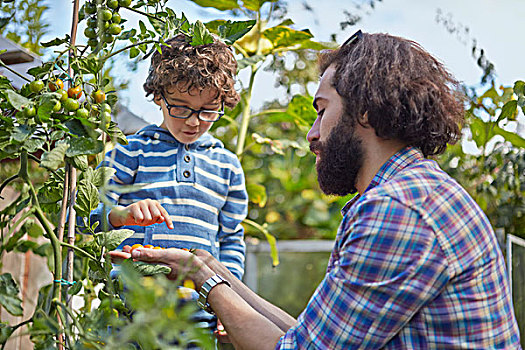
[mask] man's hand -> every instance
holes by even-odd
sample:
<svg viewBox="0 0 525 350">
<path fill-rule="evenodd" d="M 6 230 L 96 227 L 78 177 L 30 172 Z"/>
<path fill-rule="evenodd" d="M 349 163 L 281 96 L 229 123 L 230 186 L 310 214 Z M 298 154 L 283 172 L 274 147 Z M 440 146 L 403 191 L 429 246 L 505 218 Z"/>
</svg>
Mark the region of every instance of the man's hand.
<svg viewBox="0 0 525 350">
<path fill-rule="evenodd" d="M 157 200 L 145 199 L 132 204 L 126 207 L 119 206 L 112 208 L 108 217 L 110 224 L 114 227 L 118 227 L 126 225 L 131 225 L 148 226 L 157 223 L 165 222 L 169 229 L 173 229 L 174 227 L 171 219 L 168 213 Z"/>
</svg>

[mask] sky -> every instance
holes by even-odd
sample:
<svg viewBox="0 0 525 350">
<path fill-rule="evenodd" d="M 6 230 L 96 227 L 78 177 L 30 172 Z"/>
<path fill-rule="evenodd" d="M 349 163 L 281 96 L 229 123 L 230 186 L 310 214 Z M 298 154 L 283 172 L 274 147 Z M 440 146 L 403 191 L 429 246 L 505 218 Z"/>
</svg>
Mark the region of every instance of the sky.
<svg viewBox="0 0 525 350">
<path fill-rule="evenodd" d="M 288 0 L 288 17 L 294 21 L 296 29 L 309 28 L 317 41 L 329 41 L 331 33 L 337 33 L 337 42 L 341 42 L 358 29 L 368 32 L 383 32 L 408 38 L 417 42 L 442 62 L 461 81 L 470 87 L 479 84 L 481 72 L 471 54 L 472 42 L 475 38 L 479 47 L 484 49 L 486 57 L 495 64 L 498 84 L 511 85 L 518 79 L 525 80 L 525 47 L 524 43 L 525 25 L 525 0 L 390 0 L 374 1 L 375 8 L 371 9 L 369 5 L 370 1 L 351 0 L 306 0 L 313 11 L 305 11 L 304 0 Z M 123 94 L 122 102 L 134 113 L 152 123 L 159 123 L 162 117 L 156 105 L 144 96 L 142 86 L 147 74 L 148 62 L 143 62 L 136 72 L 131 72 L 124 64 L 117 69 L 117 73 L 130 80 L 129 90 Z M 47 4 L 50 8 L 45 18 L 48 22 L 52 22 L 51 31 L 43 40 L 51 39 L 70 32 L 72 5 L 72 0 L 50 0 Z M 215 9 L 198 7 L 188 0 L 169 0 L 168 5 L 178 14 L 183 11 L 192 23 L 196 20 L 206 21 L 214 19 L 225 18 L 225 14 Z M 261 72 L 255 83 L 253 106 L 258 109 L 264 101 L 279 97 L 279 90 L 274 87 L 275 78 L 268 73 Z M 345 20 L 344 10 L 362 16 L 361 21 L 341 32 L 340 23 Z M 444 24 L 437 21 L 438 11 L 461 30 L 454 34 L 449 33 Z M 121 10 L 121 16 L 129 18 L 129 11 Z M 130 17 L 130 23 L 136 23 L 136 19 Z M 362 4 L 360 9 L 356 9 L 356 4 Z M 241 71 L 240 79 L 246 78 Z"/>
</svg>

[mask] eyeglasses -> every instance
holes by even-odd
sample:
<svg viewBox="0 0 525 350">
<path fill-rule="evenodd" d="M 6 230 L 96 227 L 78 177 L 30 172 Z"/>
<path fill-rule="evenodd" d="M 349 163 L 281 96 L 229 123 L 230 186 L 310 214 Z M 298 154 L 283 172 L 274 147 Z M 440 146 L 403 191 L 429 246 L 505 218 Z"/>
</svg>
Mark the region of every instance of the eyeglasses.
<svg viewBox="0 0 525 350">
<path fill-rule="evenodd" d="M 163 93 L 161 93 L 161 97 L 162 97 L 165 103 L 169 115 L 174 118 L 183 119 L 187 119 L 191 117 L 195 113 L 197 114 L 197 118 L 201 121 L 210 122 L 214 122 L 219 120 L 224 114 L 224 103 L 219 110 L 196 110 L 186 106 L 176 105 L 172 105 L 168 103 Z"/>
<path fill-rule="evenodd" d="M 346 46 L 358 41 L 360 39 L 362 39 L 363 35 L 362 31 L 360 30 L 359 30 L 356 32 L 345 41 L 341 46 L 342 47 Z"/>
</svg>

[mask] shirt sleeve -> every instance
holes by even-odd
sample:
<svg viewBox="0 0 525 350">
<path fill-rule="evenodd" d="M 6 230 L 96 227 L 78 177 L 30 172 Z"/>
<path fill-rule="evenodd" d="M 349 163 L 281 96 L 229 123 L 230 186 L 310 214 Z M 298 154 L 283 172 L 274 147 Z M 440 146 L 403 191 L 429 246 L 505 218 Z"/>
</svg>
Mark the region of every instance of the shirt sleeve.
<svg viewBox="0 0 525 350">
<path fill-rule="evenodd" d="M 310 300 L 305 310 L 299 317 L 297 324 L 282 337 L 277 345 L 277 349 L 320 348 L 329 349 L 342 348 L 378 349 L 384 347 L 418 311 L 423 305 L 437 296 L 449 280 L 446 257 L 439 246 L 432 229 L 425 223 L 418 212 L 389 197 L 375 197 L 356 203 L 357 207 L 350 218 L 343 220 L 333 254 L 333 264 Z"/>
<path fill-rule="evenodd" d="M 106 153 L 104 160 L 97 167 L 107 166 L 115 170 L 115 174 L 109 179 L 108 183 L 111 189 L 106 189 L 105 193 L 100 193 L 100 196 L 104 195 L 105 197 L 99 204 L 97 208 L 92 211 L 90 215 L 90 220 L 92 224 L 98 220 L 99 224 L 96 231 L 99 231 L 105 228 L 104 225 L 107 225 L 108 230 L 115 229 L 109 222 L 108 216 L 111 209 L 118 204 L 120 196 L 117 186 L 133 184 L 138 166 L 138 154 L 127 147 L 118 144 L 114 149 Z"/>
<path fill-rule="evenodd" d="M 237 158 L 235 164 L 235 170 L 231 172 L 230 179 L 229 191 L 227 199 L 219 214 L 219 229 L 218 238 L 220 246 L 219 251 L 219 259 L 237 278 L 241 279 L 244 273 L 245 251 L 246 249 L 244 241 L 244 229 L 241 223 L 246 217 L 247 213 L 248 197 L 245 185 L 244 174 L 240 163 Z"/>
</svg>

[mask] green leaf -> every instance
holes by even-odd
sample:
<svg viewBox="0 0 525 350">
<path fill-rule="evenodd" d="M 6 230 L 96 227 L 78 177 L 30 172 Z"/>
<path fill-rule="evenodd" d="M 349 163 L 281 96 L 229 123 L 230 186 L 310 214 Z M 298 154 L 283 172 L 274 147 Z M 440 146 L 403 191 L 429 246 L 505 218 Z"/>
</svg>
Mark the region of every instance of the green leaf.
<svg viewBox="0 0 525 350">
<path fill-rule="evenodd" d="M 497 135 L 503 136 L 505 140 L 509 142 L 514 146 L 518 148 L 525 148 L 525 139 L 521 137 L 515 133 L 503 130 L 503 129 L 496 125 L 495 125 L 493 129 L 493 133 Z"/>
<path fill-rule="evenodd" d="M 249 57 L 243 58 L 239 60 L 238 61 L 238 66 L 237 70 L 240 71 L 245 68 L 247 67 L 255 64 L 266 59 L 266 56 L 262 55 L 255 55 Z"/>
<path fill-rule="evenodd" d="M 228 21 L 218 27 L 219 36 L 224 39 L 224 42 L 229 45 L 233 44 L 237 40 L 239 39 L 251 30 L 252 27 L 256 24 L 256 20 L 240 21 L 235 21 L 233 22 L 228 20 Z"/>
<path fill-rule="evenodd" d="M 502 120 L 506 119 L 510 120 L 514 120 L 516 116 L 517 112 L 517 105 L 518 101 L 514 100 L 512 100 L 505 103 L 505 104 L 502 108 L 501 112 L 497 119 L 496 123 Z"/>
<path fill-rule="evenodd" d="M 88 160 L 86 155 L 82 155 L 74 157 L 69 158 L 69 159 L 74 167 L 82 171 L 86 171 L 88 168 Z"/>
<path fill-rule="evenodd" d="M 313 107 L 313 98 L 309 96 L 295 95 L 289 104 L 286 112 L 290 115 L 297 124 L 305 126 L 311 126 L 315 121 L 317 117 L 317 113 Z"/>
<path fill-rule="evenodd" d="M 77 194 L 75 208 L 77 212 L 80 216 L 87 217 L 98 205 L 99 201 L 98 188 L 90 182 L 84 180 L 80 180 L 77 190 Z"/>
<path fill-rule="evenodd" d="M 44 47 L 59 46 L 70 41 L 70 37 L 67 33 L 65 37 L 65 38 L 62 39 L 56 38 L 50 41 L 46 42 L 41 42 L 41 45 Z"/>
<path fill-rule="evenodd" d="M 126 145 L 128 144 L 128 141 L 124 133 L 123 133 L 115 122 L 111 121 L 107 131 L 110 136 L 112 140 L 118 142 L 119 144 Z"/>
<path fill-rule="evenodd" d="M 152 264 L 140 261 L 131 261 L 131 263 L 134 269 L 142 275 L 145 276 L 150 276 L 160 274 L 168 274 L 172 271 L 171 270 L 168 266 L 156 264 Z"/>
<path fill-rule="evenodd" d="M 36 137 L 28 139 L 24 142 L 24 143 L 22 147 L 28 151 L 30 153 L 36 152 L 37 150 L 41 149 L 45 142 L 45 139 L 41 137 Z"/>
<path fill-rule="evenodd" d="M 139 20 L 139 25 L 141 32 L 141 34 L 145 34 L 147 30 L 147 29 L 144 23 L 142 22 L 144 21 Z"/>
<path fill-rule="evenodd" d="M 307 40 L 311 39 L 313 35 L 307 31 L 298 31 L 285 26 L 278 26 L 270 28 L 263 31 L 263 36 L 269 40 L 273 44 L 274 48 L 281 48 L 290 47 L 298 45 Z"/>
<path fill-rule="evenodd" d="M 263 207 L 266 205 L 267 199 L 267 194 L 266 189 L 263 185 L 259 184 L 257 184 L 251 183 L 253 184 L 248 184 L 246 185 L 246 189 L 248 193 L 249 198 L 251 202 L 259 205 L 259 207 Z"/>
<path fill-rule="evenodd" d="M 108 232 L 104 232 L 103 235 L 103 244 L 108 251 L 114 250 L 115 249 L 126 239 L 130 237 L 134 234 L 134 230 L 123 229 L 119 229 L 121 230 L 113 230 Z"/>
<path fill-rule="evenodd" d="M 97 168 L 94 172 L 93 181 L 92 179 L 93 183 L 96 187 L 101 187 L 115 174 L 116 170 L 116 169 L 109 167 L 104 166 Z"/>
<path fill-rule="evenodd" d="M 52 171 L 58 169 L 63 162 L 65 157 L 66 152 L 69 147 L 68 143 L 60 143 L 55 145 L 55 147 L 50 151 L 43 153 L 40 164 L 40 167 L 42 167 Z"/>
<path fill-rule="evenodd" d="M 27 74 L 29 74 L 37 78 L 46 74 L 51 71 L 54 66 L 54 62 L 47 62 L 43 64 L 41 65 L 43 66 L 35 67 L 31 68 L 27 70 Z"/>
<path fill-rule="evenodd" d="M 212 7 L 217 9 L 221 11 L 236 9 L 240 8 L 239 7 L 237 0 L 190 0 L 193 2 L 198 5 L 202 7 Z"/>
<path fill-rule="evenodd" d="M 254 11 L 259 11 L 263 4 L 267 2 L 275 2 L 278 0 L 244 0 L 243 2 L 243 6 L 249 10 Z"/>
<path fill-rule="evenodd" d="M 22 300 L 18 296 L 20 292 L 18 286 L 12 277 L 11 273 L 5 273 L 0 276 L 0 303 L 11 315 L 16 316 L 23 316 Z"/>
<path fill-rule="evenodd" d="M 56 93 L 44 93 L 41 97 L 39 103 L 38 111 L 37 111 L 39 118 L 43 121 L 47 121 L 50 119 L 52 111 L 56 104 L 59 100 L 60 96 Z"/>
<path fill-rule="evenodd" d="M 9 324 L 4 322 L 1 322 L 0 325 L 0 344 L 5 344 L 15 329 L 14 327 L 9 326 Z"/>
<path fill-rule="evenodd" d="M 520 95 L 521 95 L 525 94 L 525 82 L 520 80 L 519 80 L 515 82 L 514 87 L 513 89 L 515 94 Z"/>
<path fill-rule="evenodd" d="M 103 62 L 100 62 L 99 58 L 97 57 L 89 57 L 87 58 L 82 58 L 81 60 L 75 61 L 78 63 L 80 68 L 86 73 L 90 73 L 96 75 L 100 70 L 102 68 Z"/>
<path fill-rule="evenodd" d="M 129 52 L 129 56 L 131 60 L 132 59 L 136 57 L 140 54 L 140 50 L 138 48 L 134 47 L 132 47 Z"/>
<path fill-rule="evenodd" d="M 213 43 L 213 37 L 209 30 L 207 29 L 201 21 L 196 21 L 196 23 L 192 25 L 193 31 L 191 45 L 195 46 L 209 44 L 209 43 Z"/>
<path fill-rule="evenodd" d="M 66 154 L 67 157 L 73 157 L 81 155 L 89 155 L 96 154 L 102 152 L 104 148 L 104 144 L 101 140 L 97 140 L 85 137 L 79 137 L 75 138 L 72 138 L 68 141 L 69 145 Z"/>
<path fill-rule="evenodd" d="M 5 90 L 5 94 L 7 99 L 12 106 L 19 111 L 23 109 L 23 107 L 28 106 L 32 103 L 30 100 L 26 98 L 12 90 Z"/>
<path fill-rule="evenodd" d="M 14 127 L 11 137 L 11 139 L 20 143 L 24 142 L 27 138 L 31 136 L 35 130 L 33 127 L 30 127 L 26 125 L 20 125 Z"/>
<path fill-rule="evenodd" d="M 137 32 L 136 29 L 132 29 L 127 31 L 122 32 L 120 36 L 118 38 L 121 40 L 127 40 L 135 36 Z"/>
</svg>

